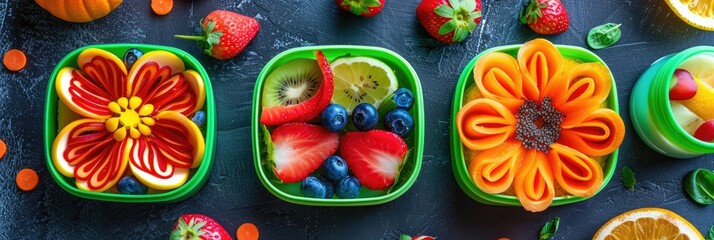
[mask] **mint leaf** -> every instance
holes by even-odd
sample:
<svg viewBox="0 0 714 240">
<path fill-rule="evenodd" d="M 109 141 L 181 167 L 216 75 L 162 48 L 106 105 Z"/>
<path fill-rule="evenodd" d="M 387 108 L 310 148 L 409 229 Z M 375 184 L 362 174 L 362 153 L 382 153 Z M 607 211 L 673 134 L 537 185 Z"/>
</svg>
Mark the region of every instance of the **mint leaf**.
<svg viewBox="0 0 714 240">
<path fill-rule="evenodd" d="M 623 186 L 627 188 L 632 192 L 634 192 L 635 188 L 634 187 L 636 183 L 636 178 L 635 180 L 634 172 L 628 167 L 626 166 L 622 168 L 621 173 L 621 178 Z"/>
<path fill-rule="evenodd" d="M 539 240 L 549 240 L 553 238 L 558 229 L 559 225 L 560 218 L 558 217 L 554 217 L 554 218 L 547 222 L 542 228 L 539 235 Z"/>
</svg>

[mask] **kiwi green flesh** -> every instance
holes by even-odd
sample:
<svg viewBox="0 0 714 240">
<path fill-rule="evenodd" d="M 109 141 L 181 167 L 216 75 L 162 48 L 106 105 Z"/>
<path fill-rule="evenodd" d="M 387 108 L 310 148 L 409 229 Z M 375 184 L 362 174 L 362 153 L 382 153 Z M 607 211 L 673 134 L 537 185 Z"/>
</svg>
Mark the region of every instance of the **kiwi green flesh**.
<svg viewBox="0 0 714 240">
<path fill-rule="evenodd" d="M 281 65 L 271 72 L 266 79 L 262 94 L 262 107 L 285 106 L 293 105 L 302 103 L 313 97 L 317 92 L 322 84 L 323 76 L 318 64 L 314 59 L 293 59 Z"/>
</svg>

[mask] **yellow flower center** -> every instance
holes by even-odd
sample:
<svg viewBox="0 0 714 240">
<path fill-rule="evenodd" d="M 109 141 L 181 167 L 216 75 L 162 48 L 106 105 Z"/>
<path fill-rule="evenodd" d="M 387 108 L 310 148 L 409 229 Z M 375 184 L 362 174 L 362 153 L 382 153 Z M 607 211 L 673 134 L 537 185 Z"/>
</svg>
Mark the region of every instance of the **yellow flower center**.
<svg viewBox="0 0 714 240">
<path fill-rule="evenodd" d="M 138 97 L 132 97 L 129 99 L 123 97 L 115 101 L 108 104 L 110 111 L 114 113 L 114 116 L 108 119 L 105 124 L 107 130 L 113 133 L 113 136 L 116 141 L 123 141 L 128 135 L 135 140 L 143 135 L 147 136 L 151 134 L 150 126 L 153 126 L 155 123 L 154 119 L 149 116 L 155 110 L 152 104 L 142 104 L 142 99 Z"/>
</svg>

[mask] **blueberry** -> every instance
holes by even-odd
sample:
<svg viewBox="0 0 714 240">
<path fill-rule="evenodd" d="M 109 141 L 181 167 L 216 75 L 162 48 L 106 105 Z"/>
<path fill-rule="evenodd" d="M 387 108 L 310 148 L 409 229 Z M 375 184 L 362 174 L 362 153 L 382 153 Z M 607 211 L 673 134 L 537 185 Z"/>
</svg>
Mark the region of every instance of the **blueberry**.
<svg viewBox="0 0 714 240">
<path fill-rule="evenodd" d="M 131 67 L 132 67 L 137 60 L 144 54 L 141 50 L 134 48 L 132 48 L 127 50 L 124 56 L 124 63 L 126 66 L 128 71 Z"/>
<path fill-rule="evenodd" d="M 385 116 L 384 123 L 385 129 L 389 131 L 393 132 L 403 137 L 410 133 L 414 126 L 414 121 L 410 113 L 403 109 L 396 109 L 391 111 Z"/>
<path fill-rule="evenodd" d="M 413 94 L 409 89 L 405 88 L 399 88 L 394 92 L 393 96 L 393 100 L 396 104 L 398 109 L 410 110 L 413 105 L 414 101 L 414 96 Z"/>
<path fill-rule="evenodd" d="M 348 171 L 348 167 L 345 160 L 338 156 L 334 155 L 329 157 L 324 161 L 323 165 L 323 169 L 327 178 L 331 180 L 336 182 L 341 180 L 347 176 Z"/>
<path fill-rule="evenodd" d="M 202 127 L 206 122 L 206 113 L 203 111 L 197 111 L 194 115 L 191 120 L 199 127 Z"/>
<path fill-rule="evenodd" d="M 358 130 L 362 131 L 366 131 L 371 129 L 375 127 L 378 121 L 379 116 L 376 108 L 372 105 L 368 103 L 360 103 L 353 109 L 352 116 L 352 120 L 354 125 Z"/>
<path fill-rule="evenodd" d="M 319 178 L 325 187 L 326 192 L 325 193 L 325 199 L 329 199 L 333 197 L 334 193 L 334 182 L 329 179 L 325 176 L 324 175 Z"/>
<path fill-rule="evenodd" d="M 347 176 L 336 184 L 335 189 L 335 194 L 340 198 L 345 199 L 354 198 L 358 196 L 361 186 L 361 185 L 358 179 L 352 176 Z"/>
<path fill-rule="evenodd" d="M 342 106 L 338 104 L 329 104 L 322 113 L 321 117 L 324 128 L 332 132 L 338 132 L 343 129 L 346 125 L 348 121 L 348 115 L 346 109 Z"/>
<path fill-rule="evenodd" d="M 148 190 L 148 187 L 144 185 L 135 178 L 136 177 L 130 176 L 124 176 L 126 177 L 122 177 L 118 183 L 117 189 L 119 193 L 124 194 L 135 195 L 139 195 L 146 194 Z"/>
<path fill-rule="evenodd" d="M 326 193 L 326 188 L 322 181 L 321 181 L 317 178 L 312 176 L 308 176 L 308 177 L 303 180 L 302 180 L 300 188 L 301 189 L 301 193 L 306 197 L 319 198 L 324 198 L 324 197 Z"/>
</svg>

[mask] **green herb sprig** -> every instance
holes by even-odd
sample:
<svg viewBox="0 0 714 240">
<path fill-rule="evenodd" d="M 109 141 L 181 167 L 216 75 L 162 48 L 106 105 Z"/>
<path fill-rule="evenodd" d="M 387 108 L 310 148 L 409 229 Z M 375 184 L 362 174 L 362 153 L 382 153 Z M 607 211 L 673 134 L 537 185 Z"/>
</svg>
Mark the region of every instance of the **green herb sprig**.
<svg viewBox="0 0 714 240">
<path fill-rule="evenodd" d="M 560 218 L 558 217 L 554 217 L 554 218 L 547 222 L 545 224 L 542 228 L 539 235 L 539 240 L 549 240 L 553 238 L 558 229 L 559 225 Z"/>
<path fill-rule="evenodd" d="M 628 167 L 626 166 L 622 168 L 621 173 L 621 178 L 623 186 L 629 189 L 629 191 L 634 192 L 635 190 L 636 178 L 635 180 L 634 172 Z"/>
<path fill-rule="evenodd" d="M 700 168 L 693 171 L 688 174 L 685 178 L 684 183 L 684 187 L 686 191 L 693 200 L 698 203 L 704 205 L 709 205 L 714 203 L 714 172 L 707 169 Z"/>
<path fill-rule="evenodd" d="M 714 226 L 712 226 L 709 231 L 708 234 L 708 239 L 710 240 L 714 240 Z"/>
<path fill-rule="evenodd" d="M 597 26 L 590 30 L 587 36 L 587 41 L 589 46 L 594 49 L 600 49 L 608 47 L 614 44 L 619 40 L 621 36 L 621 32 L 620 28 L 621 24 L 609 23 Z"/>
</svg>

